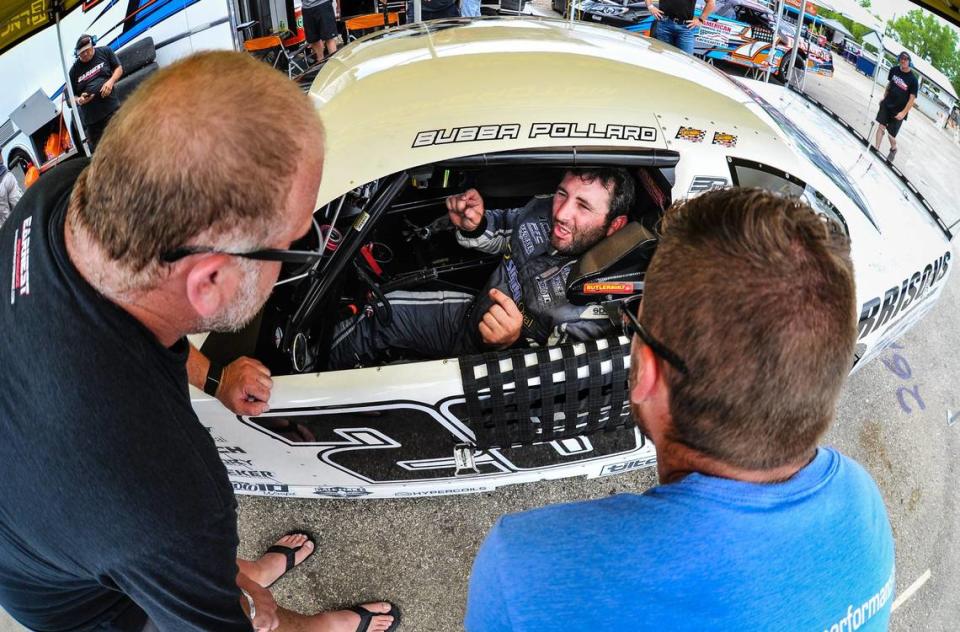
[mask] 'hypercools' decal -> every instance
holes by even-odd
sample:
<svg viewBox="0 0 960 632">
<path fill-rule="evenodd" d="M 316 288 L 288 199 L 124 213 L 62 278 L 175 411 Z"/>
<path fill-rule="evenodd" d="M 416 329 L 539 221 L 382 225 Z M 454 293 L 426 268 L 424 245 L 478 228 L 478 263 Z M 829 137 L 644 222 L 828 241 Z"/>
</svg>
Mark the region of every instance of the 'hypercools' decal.
<svg viewBox="0 0 960 632">
<path fill-rule="evenodd" d="M 885 292 L 883 297 L 876 297 L 866 302 L 862 307 L 859 320 L 859 334 L 858 339 L 862 339 L 891 322 L 899 315 L 908 313 L 911 305 L 923 300 L 925 294 L 946 275 L 952 252 L 948 251 L 931 264 L 927 264 L 923 270 L 914 272 L 910 277 L 904 279 L 899 286 L 893 286 Z"/>
<path fill-rule="evenodd" d="M 525 137 L 533 139 L 540 138 L 571 139 L 593 139 L 653 142 L 657 140 L 657 128 L 624 124 L 583 123 L 531 123 Z M 523 124 L 509 124 L 470 126 L 420 131 L 416 134 L 412 146 L 413 148 L 467 142 L 507 140 L 518 140 L 525 129 Z"/>
<path fill-rule="evenodd" d="M 675 138 L 686 140 L 692 142 L 699 143 L 703 141 L 706 135 L 706 131 L 690 127 L 681 126 L 678 130 Z"/>
<path fill-rule="evenodd" d="M 714 133 L 713 137 L 712 144 L 726 146 L 724 147 L 732 148 L 736 146 L 738 138 L 734 135 L 720 131 Z"/>
</svg>

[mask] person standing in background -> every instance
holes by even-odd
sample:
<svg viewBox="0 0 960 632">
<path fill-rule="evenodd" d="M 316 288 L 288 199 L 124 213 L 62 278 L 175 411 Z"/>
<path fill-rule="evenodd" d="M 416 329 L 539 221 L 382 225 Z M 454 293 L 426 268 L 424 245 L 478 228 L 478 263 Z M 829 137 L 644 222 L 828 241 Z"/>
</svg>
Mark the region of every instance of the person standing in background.
<svg viewBox="0 0 960 632">
<path fill-rule="evenodd" d="M 303 0 L 301 7 L 306 40 L 314 52 L 317 62 L 323 61 L 326 56 L 333 55 L 337 49 L 337 41 L 338 33 L 333 0 Z"/>
<path fill-rule="evenodd" d="M 0 163 L 0 225 L 1 227 L 23 194 L 13 174 L 7 168 L 4 164 Z"/>
<path fill-rule="evenodd" d="M 899 65 L 891 68 L 888 74 L 888 83 L 875 120 L 879 125 L 876 135 L 876 147 L 879 152 L 885 130 L 889 135 L 891 147 L 887 158 L 892 161 L 896 155 L 897 149 L 896 137 L 903 122 L 914 105 L 918 92 L 918 81 L 915 75 L 911 70 L 911 56 L 905 51 L 899 55 Z"/>
<path fill-rule="evenodd" d="M 78 59 L 70 69 L 69 75 L 76 103 L 80 108 L 81 118 L 86 131 L 89 148 L 93 152 L 112 116 L 120 106 L 120 102 L 113 90 L 124 71 L 115 52 L 107 47 L 94 47 L 93 38 L 89 35 L 83 35 L 78 39 L 75 50 Z"/>
<path fill-rule="evenodd" d="M 651 29 L 651 35 L 659 40 L 677 47 L 687 54 L 693 54 L 697 30 L 713 12 L 715 4 L 715 0 L 707 0 L 703 10 L 700 16 L 695 16 L 696 0 L 660 0 L 655 4 L 647 0 L 646 6 L 655 19 Z"/>
</svg>

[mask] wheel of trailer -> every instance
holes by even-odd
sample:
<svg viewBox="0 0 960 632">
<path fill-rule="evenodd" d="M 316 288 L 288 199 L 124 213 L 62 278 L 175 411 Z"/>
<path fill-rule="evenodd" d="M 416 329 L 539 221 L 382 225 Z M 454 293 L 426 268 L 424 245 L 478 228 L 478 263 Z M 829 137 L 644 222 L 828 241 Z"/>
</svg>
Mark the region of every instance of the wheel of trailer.
<svg viewBox="0 0 960 632">
<path fill-rule="evenodd" d="M 28 171 L 34 165 L 28 154 L 22 150 L 16 149 L 10 153 L 8 161 L 8 168 L 14 175 L 17 180 L 20 187 L 25 189 L 25 178 Z"/>
</svg>

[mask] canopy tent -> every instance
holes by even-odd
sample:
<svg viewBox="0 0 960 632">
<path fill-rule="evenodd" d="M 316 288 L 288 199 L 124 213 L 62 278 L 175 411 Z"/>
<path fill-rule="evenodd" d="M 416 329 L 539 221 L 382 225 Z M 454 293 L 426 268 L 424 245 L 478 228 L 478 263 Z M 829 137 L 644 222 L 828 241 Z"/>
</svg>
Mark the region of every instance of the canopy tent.
<svg viewBox="0 0 960 632">
<path fill-rule="evenodd" d="M 812 0 L 816 4 L 822 7 L 838 14 L 879 33 L 884 33 L 884 26 L 881 20 L 873 15 L 855 0 Z"/>
<path fill-rule="evenodd" d="M 833 31 L 841 33 L 844 36 L 848 38 L 852 38 L 853 36 L 847 28 L 841 23 L 835 20 L 827 18 L 821 18 L 820 21 L 823 25 L 833 30 Z"/>
</svg>

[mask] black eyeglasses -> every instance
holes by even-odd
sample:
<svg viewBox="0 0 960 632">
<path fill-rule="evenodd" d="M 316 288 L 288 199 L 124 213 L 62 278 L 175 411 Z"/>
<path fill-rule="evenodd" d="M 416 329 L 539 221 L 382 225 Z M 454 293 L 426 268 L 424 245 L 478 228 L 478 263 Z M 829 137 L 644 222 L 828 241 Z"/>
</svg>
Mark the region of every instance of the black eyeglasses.
<svg viewBox="0 0 960 632">
<path fill-rule="evenodd" d="M 323 253 L 316 251 L 308 251 L 277 249 L 262 249 L 246 252 L 235 252 L 219 250 L 211 247 L 197 246 L 186 246 L 162 253 L 159 258 L 166 263 L 173 263 L 191 255 L 212 253 L 263 261 L 271 261 L 287 263 L 311 263 L 321 258 Z"/>
<path fill-rule="evenodd" d="M 637 336 L 657 355 L 662 358 L 682 374 L 689 375 L 686 363 L 675 353 L 649 334 L 636 316 L 637 309 L 642 299 L 642 295 L 636 295 L 620 303 L 621 318 L 624 331 Z"/>
<path fill-rule="evenodd" d="M 288 263 L 312 263 L 322 258 L 324 254 L 322 250 L 312 251 L 267 248 L 244 252 L 236 252 L 220 250 L 212 247 L 200 246 L 184 246 L 160 254 L 160 261 L 167 263 L 172 263 L 195 254 L 221 254 L 255 260 Z M 323 247 L 320 229 L 315 218 L 313 218 L 313 227 L 317 234 L 317 238 L 321 240 L 321 249 Z"/>
</svg>

